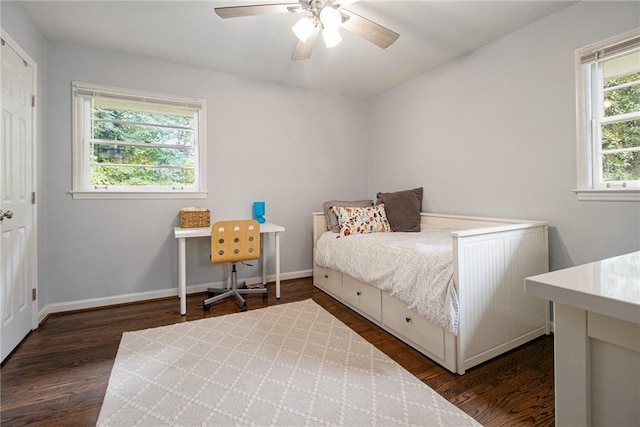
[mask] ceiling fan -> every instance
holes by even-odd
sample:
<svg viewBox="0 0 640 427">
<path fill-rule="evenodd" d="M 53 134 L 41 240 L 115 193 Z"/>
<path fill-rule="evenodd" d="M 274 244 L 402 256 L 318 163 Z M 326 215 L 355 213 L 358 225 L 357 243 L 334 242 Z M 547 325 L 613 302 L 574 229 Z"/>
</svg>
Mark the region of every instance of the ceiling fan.
<svg viewBox="0 0 640 427">
<path fill-rule="evenodd" d="M 344 28 L 384 49 L 388 47 L 395 42 L 399 34 L 374 22 L 344 8 L 346 4 L 353 3 L 355 0 L 298 0 L 299 3 L 266 4 L 220 7 L 214 9 L 217 15 L 224 19 L 267 14 L 298 13 L 305 15 L 291 28 L 299 39 L 292 55 L 292 60 L 302 60 L 309 59 L 314 45 L 321 30 L 326 47 L 332 47 L 340 43 L 342 39 L 338 30 Z"/>
</svg>

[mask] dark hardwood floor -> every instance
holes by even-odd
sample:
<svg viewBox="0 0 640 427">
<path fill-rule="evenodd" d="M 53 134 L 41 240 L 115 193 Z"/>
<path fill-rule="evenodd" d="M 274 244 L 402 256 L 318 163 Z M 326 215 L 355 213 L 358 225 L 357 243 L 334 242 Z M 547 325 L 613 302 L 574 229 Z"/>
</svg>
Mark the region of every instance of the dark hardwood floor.
<svg viewBox="0 0 640 427">
<path fill-rule="evenodd" d="M 30 334 L 4 363 L 0 370 L 1 406 L 0 419 L 2 426 L 32 425 L 61 426 L 80 426 L 95 425 L 102 403 L 122 333 L 126 331 L 137 330 L 232 313 L 240 311 L 235 301 L 229 300 L 214 305 L 209 313 L 202 310 L 203 295 L 188 295 L 186 316 L 180 316 L 178 299 L 171 298 L 93 310 L 51 315 L 40 328 Z M 553 339 L 549 336 L 540 338 L 515 350 L 470 370 L 463 376 L 451 373 L 312 286 L 311 278 L 282 281 L 282 298 L 276 301 L 274 285 L 269 285 L 269 298 L 265 303 L 261 296 L 249 296 L 247 302 L 249 310 L 311 298 L 451 402 L 483 424 L 489 426 L 504 426 L 525 425 L 548 426 L 554 424 Z"/>
</svg>

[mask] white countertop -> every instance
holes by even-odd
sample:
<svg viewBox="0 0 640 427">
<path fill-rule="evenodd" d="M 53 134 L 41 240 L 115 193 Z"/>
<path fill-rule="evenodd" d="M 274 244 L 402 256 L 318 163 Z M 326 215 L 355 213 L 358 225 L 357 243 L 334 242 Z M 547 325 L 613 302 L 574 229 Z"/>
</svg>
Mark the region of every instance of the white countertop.
<svg viewBox="0 0 640 427">
<path fill-rule="evenodd" d="M 624 255 L 531 277 L 525 279 L 525 293 L 534 296 L 631 322 L 640 324 L 640 251 Z"/>
</svg>

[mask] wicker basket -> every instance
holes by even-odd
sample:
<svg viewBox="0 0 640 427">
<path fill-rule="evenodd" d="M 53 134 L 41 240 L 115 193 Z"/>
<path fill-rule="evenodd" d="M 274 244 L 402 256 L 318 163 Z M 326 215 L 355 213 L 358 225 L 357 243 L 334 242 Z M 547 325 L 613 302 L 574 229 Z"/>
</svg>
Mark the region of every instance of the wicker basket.
<svg viewBox="0 0 640 427">
<path fill-rule="evenodd" d="M 200 207 L 189 207 L 180 209 L 180 227 L 185 228 L 208 227 L 210 226 L 210 212 L 208 209 Z"/>
</svg>

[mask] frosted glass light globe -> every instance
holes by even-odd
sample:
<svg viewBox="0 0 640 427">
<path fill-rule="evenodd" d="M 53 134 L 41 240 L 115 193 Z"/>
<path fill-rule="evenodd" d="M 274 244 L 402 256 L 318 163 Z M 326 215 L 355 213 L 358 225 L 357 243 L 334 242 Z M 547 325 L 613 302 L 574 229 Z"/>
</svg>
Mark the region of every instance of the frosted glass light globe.
<svg viewBox="0 0 640 427">
<path fill-rule="evenodd" d="M 340 26 L 342 22 L 342 18 L 340 12 L 332 7 L 326 6 L 321 10 L 320 15 L 320 19 L 325 29 L 333 30 L 337 30 L 339 26 Z"/>
<path fill-rule="evenodd" d="M 313 19 L 309 17 L 302 17 L 292 28 L 293 31 L 298 38 L 302 42 L 306 41 L 313 31 L 315 27 L 315 24 Z"/>
<path fill-rule="evenodd" d="M 325 44 L 327 48 L 333 47 L 339 44 L 342 40 L 341 36 L 337 29 L 331 29 L 325 28 L 323 31 L 323 37 Z"/>
</svg>

